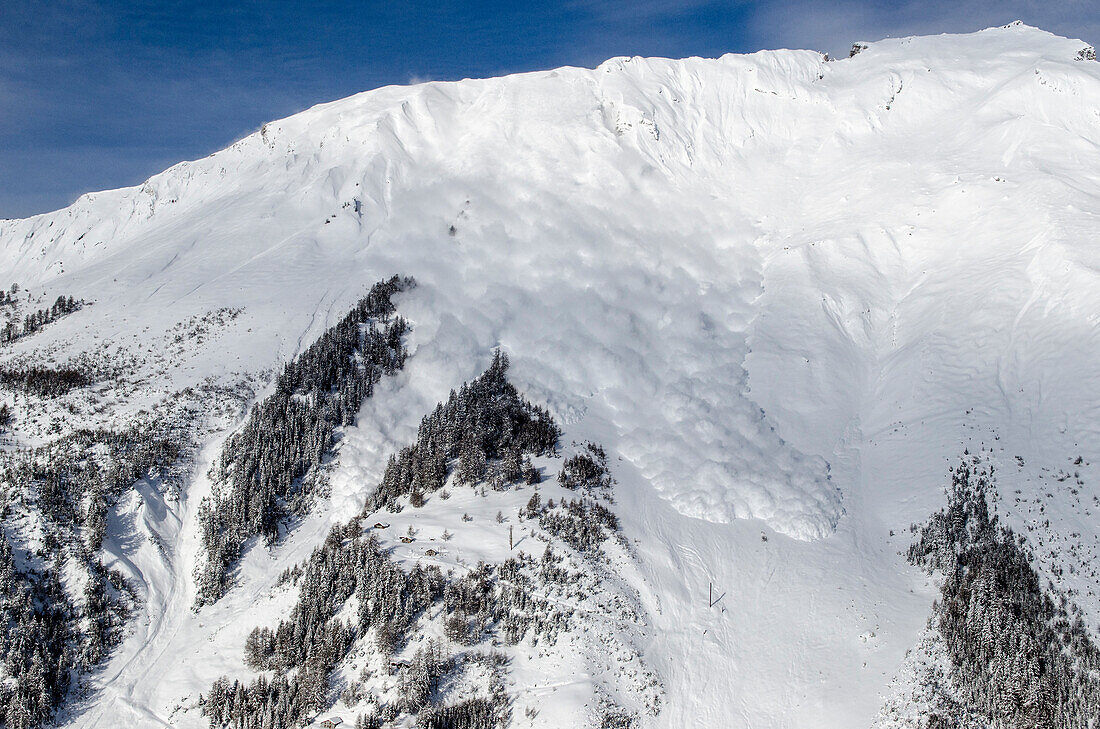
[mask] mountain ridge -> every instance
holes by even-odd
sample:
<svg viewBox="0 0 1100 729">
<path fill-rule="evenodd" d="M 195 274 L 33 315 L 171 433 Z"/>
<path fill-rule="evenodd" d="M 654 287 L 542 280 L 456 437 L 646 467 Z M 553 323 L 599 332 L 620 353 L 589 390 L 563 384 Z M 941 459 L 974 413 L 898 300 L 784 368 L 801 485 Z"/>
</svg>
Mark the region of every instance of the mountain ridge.
<svg viewBox="0 0 1100 729">
<path fill-rule="evenodd" d="M 122 715 L 141 725 L 203 725 L 198 698 L 221 675 L 246 676 L 243 646 L 258 617 L 274 625 L 291 608 L 277 576 L 305 560 L 333 528 L 358 514 L 392 454 L 415 441 L 420 418 L 484 370 L 497 350 L 509 354 L 511 383 L 561 423 L 563 448 L 591 441 L 606 448 L 622 532 L 634 557 L 617 565 L 644 615 L 632 640 L 664 689 L 661 712 L 638 720 L 649 726 L 870 726 L 931 614 L 936 581 L 905 560 L 910 528 L 941 508 L 948 470 L 965 450 L 984 453 L 999 473 L 996 505 L 1015 532 L 1029 536 L 1042 577 L 1076 599 L 1095 635 L 1100 602 L 1089 566 L 1100 540 L 1091 512 L 1100 493 L 1089 457 L 1100 447 L 1096 306 L 1100 296 L 1100 253 L 1094 244 L 1100 186 L 1100 64 L 1078 57 L 1085 44 L 1015 24 L 971 34 L 877 41 L 848 59 L 829 61 L 813 51 L 770 51 L 710 60 L 613 58 L 595 69 L 564 68 L 493 79 L 388 87 L 318 106 L 265 127 L 210 157 L 180 164 L 138 186 L 85 196 L 66 209 L 0 225 L 0 271 L 21 289 L 1 311 L 14 321 L 64 294 L 88 303 L 6 346 L 0 367 L 78 368 L 93 382 L 47 398 L 7 387 L 9 449 L 50 442 L 68 429 L 125 425 L 176 402 L 211 411 L 178 494 L 147 478 L 110 506 L 102 559 L 135 585 L 138 615 L 68 722 L 105 727 Z M 402 294 L 397 308 L 411 323 L 406 368 L 379 383 L 335 448 L 330 493 L 270 548 L 246 547 L 236 585 L 219 602 L 192 613 L 199 504 L 212 488 L 209 467 L 250 406 L 272 392 L 275 373 L 346 315 L 373 282 L 397 273 L 416 277 L 418 288 Z M 386 518 L 418 529 L 457 531 L 441 502 Z M 499 541 L 491 511 L 519 509 L 519 494 L 490 494 L 486 532 Z M 538 664 L 532 662 L 509 689 L 541 696 Z M 453 548 L 497 562 L 502 556 L 463 538 Z M 599 673 L 562 689 L 579 695 L 600 683 Z M 541 724 L 516 712 L 516 726 Z"/>
</svg>

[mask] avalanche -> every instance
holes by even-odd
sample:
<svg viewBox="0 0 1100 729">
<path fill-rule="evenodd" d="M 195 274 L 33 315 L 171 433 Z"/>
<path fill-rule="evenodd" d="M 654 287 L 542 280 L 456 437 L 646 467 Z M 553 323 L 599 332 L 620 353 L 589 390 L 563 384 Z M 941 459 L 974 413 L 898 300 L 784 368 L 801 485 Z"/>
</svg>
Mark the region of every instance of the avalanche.
<svg viewBox="0 0 1100 729">
<path fill-rule="evenodd" d="M 1100 64 L 1087 59 L 1086 44 L 1016 23 L 971 34 L 882 40 L 846 60 L 790 50 L 685 60 L 615 58 L 594 69 L 567 68 L 497 78 L 377 89 L 276 121 L 209 158 L 177 165 L 138 187 L 84 195 L 66 210 L 0 223 L 0 285 L 19 284 L 17 311 L 28 313 L 70 295 L 86 305 L 4 346 L 0 363 L 92 366 L 98 383 L 51 398 L 3 390 L 15 417 L 6 435 L 9 448 L 41 444 L 80 427 L 121 427 L 180 392 L 203 394 L 190 475 L 177 490 L 146 478 L 113 505 L 100 558 L 133 586 L 138 602 L 121 643 L 58 717 L 72 726 L 206 726 L 198 701 L 220 675 L 255 676 L 244 664 L 244 640 L 256 625 L 275 625 L 295 604 L 278 575 L 307 558 L 331 530 L 359 513 L 392 454 L 415 440 L 419 421 L 452 390 L 483 372 L 498 347 L 511 358 L 510 379 L 529 401 L 545 406 L 564 430 L 562 445 L 594 441 L 606 448 L 626 549 L 606 583 L 639 617 L 593 632 L 640 656 L 663 688 L 660 712 L 638 712 L 641 727 L 870 727 L 887 698 L 905 690 L 906 654 L 920 640 L 937 594 L 937 580 L 906 560 L 911 527 L 942 506 L 949 468 L 968 447 L 996 466 L 1000 517 L 1031 541 L 1041 577 L 1074 598 L 1094 636 L 1100 617 L 1100 584 L 1090 567 L 1100 546 L 1100 476 L 1091 465 L 1100 448 L 1100 245 Z M 405 368 L 380 382 L 336 447 L 327 496 L 273 545 L 249 544 L 229 594 L 196 611 L 193 569 L 203 559 L 197 506 L 212 490 L 209 468 L 253 401 L 268 395 L 276 372 L 343 317 L 374 282 L 396 272 L 419 282 L 397 304 L 411 324 Z M 566 661 L 539 663 L 537 652 L 515 657 L 505 690 L 518 698 L 512 726 L 581 725 L 616 683 L 594 639 Z M 436 502 L 386 518 L 402 529 L 459 532 L 462 510 L 482 509 L 450 550 L 470 564 L 509 557 L 493 512 L 516 513 L 530 494 L 522 492 Z"/>
</svg>

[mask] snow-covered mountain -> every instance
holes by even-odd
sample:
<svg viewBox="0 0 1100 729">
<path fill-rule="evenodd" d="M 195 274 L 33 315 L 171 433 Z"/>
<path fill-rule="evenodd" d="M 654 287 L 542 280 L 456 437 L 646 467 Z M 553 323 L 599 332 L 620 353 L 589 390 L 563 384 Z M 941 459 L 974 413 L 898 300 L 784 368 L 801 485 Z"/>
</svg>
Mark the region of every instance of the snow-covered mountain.
<svg viewBox="0 0 1100 729">
<path fill-rule="evenodd" d="M 206 159 L 182 163 L 134 188 L 85 195 L 63 211 L 0 223 L 0 286 L 18 286 L 1 310 L 13 323 L 0 357 L 0 383 L 9 410 L 3 524 L 14 567 L 0 576 L 55 574 L 72 604 L 71 625 L 90 636 L 89 584 L 113 571 L 103 655 L 86 656 L 56 718 L 71 726 L 208 726 L 214 681 L 306 675 L 307 667 L 245 665 L 248 634 L 288 619 L 310 578 L 283 577 L 358 515 L 390 560 L 407 572 L 419 565 L 459 582 L 486 562 L 499 599 L 516 581 L 562 631 L 506 639 L 505 617 L 468 650 L 448 632 L 453 604 L 441 596 L 415 616 L 392 658 L 382 658 L 376 627 L 352 636 L 321 693 L 329 714 L 350 722 L 409 688 L 434 636 L 445 645 L 431 701 L 444 706 L 492 688 L 508 698 L 508 726 L 911 727 L 933 710 L 924 678 L 934 662 L 950 675 L 951 651 L 938 644 L 933 602 L 943 599 L 943 564 L 907 551 L 944 497 L 959 459 L 992 476 L 985 494 L 1003 521 L 1025 537 L 1041 587 L 1077 606 L 1088 636 L 1100 627 L 1100 476 L 1092 464 L 1100 452 L 1100 67 L 1087 44 L 1016 24 L 965 35 L 904 38 L 859 45 L 847 60 L 789 50 L 701 59 L 614 58 L 598 67 L 378 89 L 284 118 Z M 279 383 L 281 369 L 339 323 L 376 282 L 397 274 L 417 282 L 392 293 L 408 358 L 382 376 L 324 453 L 323 486 L 265 542 L 250 532 L 223 594 L 204 600 L 195 576 L 210 559 L 200 504 L 234 478 L 224 456 L 253 404 L 278 395 L 315 403 L 319 393 Z M 517 450 L 543 478 L 539 498 L 574 498 L 556 476 L 568 459 L 604 448 L 608 481 L 584 498 L 614 512 L 618 533 L 592 554 L 528 506 L 534 484 L 462 485 L 458 464 L 443 490 L 404 492 L 399 513 L 370 501 L 392 455 L 417 442 L 422 418 L 493 364 L 497 349 L 511 360 L 506 379 L 560 428 L 557 450 Z M 141 469 L 103 480 L 87 461 L 127 457 L 142 442 Z M 77 454 L 53 482 L 25 462 Z M 562 556 L 560 585 L 537 568 L 547 544 Z M 378 311 L 364 307 L 355 332 L 384 323 Z M 523 551 L 535 561 L 510 573 L 501 564 Z M 350 619 L 362 605 L 341 595 L 339 617 Z M 975 699 L 957 684 L 952 698 L 975 712 Z M 24 689 L 8 667 L 6 699 Z M 90 516 L 99 498 L 106 510 L 102 527 Z"/>
</svg>

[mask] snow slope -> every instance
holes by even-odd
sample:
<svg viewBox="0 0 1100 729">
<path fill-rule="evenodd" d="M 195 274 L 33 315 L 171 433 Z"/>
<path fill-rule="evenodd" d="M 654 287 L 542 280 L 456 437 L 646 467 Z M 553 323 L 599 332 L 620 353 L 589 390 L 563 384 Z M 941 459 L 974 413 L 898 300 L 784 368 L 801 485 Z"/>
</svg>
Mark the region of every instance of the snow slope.
<svg viewBox="0 0 1100 729">
<path fill-rule="evenodd" d="M 139 587 L 145 604 L 126 641 L 92 682 L 96 690 L 64 717 L 75 726 L 202 725 L 198 711 L 180 711 L 222 673 L 242 673 L 240 646 L 280 571 L 306 556 L 332 524 L 355 513 L 391 451 L 410 439 L 421 416 L 450 390 L 483 370 L 495 345 L 509 351 L 514 382 L 531 399 L 548 405 L 572 439 L 595 438 L 612 453 L 623 527 L 638 549 L 638 574 L 629 577 L 652 621 L 643 653 L 666 689 L 656 726 L 847 727 L 870 725 L 927 619 L 933 589 L 903 558 L 909 526 L 940 506 L 947 467 L 966 448 L 991 447 L 1001 467 L 1002 511 L 1021 528 L 1049 519 L 1034 539 L 1085 567 L 1100 538 L 1090 507 L 1100 488 L 1089 466 L 1100 445 L 1100 245 L 1100 64 L 1074 59 L 1085 44 L 1017 24 L 967 35 L 882 40 L 850 59 L 830 61 L 811 51 L 776 51 L 712 59 L 612 59 L 594 70 L 570 68 L 491 79 L 382 88 L 277 121 L 210 158 L 177 165 L 136 188 L 85 195 L 66 210 L 0 224 L 0 277 L 49 300 L 68 293 L 95 303 L 13 346 L 10 357 L 46 352 L 59 361 L 85 351 L 141 353 L 130 365 L 137 391 L 108 412 L 120 418 L 172 388 L 265 375 L 335 322 L 374 281 L 397 271 L 421 283 L 399 306 L 412 322 L 409 365 L 370 400 L 342 448 L 332 499 L 276 550 L 249 553 L 240 586 L 215 607 L 192 614 L 195 513 L 218 442 L 211 441 L 178 501 L 151 492 L 120 506 L 118 519 L 164 543 L 120 538 L 107 547 Z M 224 307 L 242 311 L 230 324 L 172 354 L 171 328 Z M 1080 570 L 1057 577 L 1098 625 L 1097 581 Z M 1054 472 L 1078 469 L 1078 498 L 1054 498 Z M 103 412 L 78 408 L 67 423 L 98 422 Z M 725 596 L 708 609 L 708 582 Z"/>
</svg>

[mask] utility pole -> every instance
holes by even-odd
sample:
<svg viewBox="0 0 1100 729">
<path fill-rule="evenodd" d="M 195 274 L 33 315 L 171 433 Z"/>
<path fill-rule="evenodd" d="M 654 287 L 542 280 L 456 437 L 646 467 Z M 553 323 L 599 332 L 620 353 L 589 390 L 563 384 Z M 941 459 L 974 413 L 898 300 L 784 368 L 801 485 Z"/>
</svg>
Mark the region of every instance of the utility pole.
<svg viewBox="0 0 1100 729">
<path fill-rule="evenodd" d="M 713 583 L 710 581 L 708 591 L 708 608 L 713 607 Z"/>
<path fill-rule="evenodd" d="M 513 526 L 509 524 L 509 551 L 512 551 L 513 547 Z"/>
</svg>

